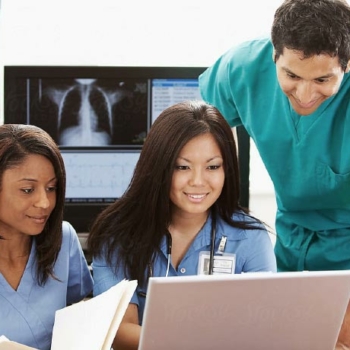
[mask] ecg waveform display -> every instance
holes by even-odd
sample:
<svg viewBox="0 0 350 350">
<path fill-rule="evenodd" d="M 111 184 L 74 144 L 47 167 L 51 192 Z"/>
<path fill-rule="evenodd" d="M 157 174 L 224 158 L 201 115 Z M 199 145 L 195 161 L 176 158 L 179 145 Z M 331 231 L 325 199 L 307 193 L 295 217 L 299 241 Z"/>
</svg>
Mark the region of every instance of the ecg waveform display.
<svg viewBox="0 0 350 350">
<path fill-rule="evenodd" d="M 140 154 L 139 152 L 132 152 L 114 153 L 108 152 L 102 153 L 100 150 L 98 153 L 88 152 L 62 152 L 67 174 L 67 180 L 66 197 L 67 201 L 75 202 L 82 201 L 82 202 L 111 201 L 122 196 L 130 182 L 137 162 Z"/>
</svg>

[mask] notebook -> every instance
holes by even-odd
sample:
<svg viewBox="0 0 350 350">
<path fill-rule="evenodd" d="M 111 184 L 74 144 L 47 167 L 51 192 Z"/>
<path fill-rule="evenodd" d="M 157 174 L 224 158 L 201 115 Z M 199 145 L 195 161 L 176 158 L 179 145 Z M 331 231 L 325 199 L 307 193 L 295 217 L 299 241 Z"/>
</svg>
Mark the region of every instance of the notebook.
<svg viewBox="0 0 350 350">
<path fill-rule="evenodd" d="M 238 275 L 216 276 L 151 277 L 149 282 L 140 341 L 139 350 L 176 350 L 180 349 L 193 350 L 219 349 L 258 350 L 266 349 L 273 350 L 303 350 L 307 349 L 330 350 L 334 348 L 350 296 L 350 271 L 319 271 L 314 272 L 247 273 Z"/>
</svg>

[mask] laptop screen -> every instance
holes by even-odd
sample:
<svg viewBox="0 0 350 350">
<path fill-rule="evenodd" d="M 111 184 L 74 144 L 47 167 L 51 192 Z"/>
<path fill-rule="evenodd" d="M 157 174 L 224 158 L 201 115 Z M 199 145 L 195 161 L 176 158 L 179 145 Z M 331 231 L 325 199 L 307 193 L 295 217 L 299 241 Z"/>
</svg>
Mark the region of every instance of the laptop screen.
<svg viewBox="0 0 350 350">
<path fill-rule="evenodd" d="M 151 278 L 149 284 L 139 350 L 174 349 L 237 349 L 241 350 L 268 349 L 290 350 L 307 349 L 329 350 L 334 348 L 349 299 L 350 291 L 350 271 L 253 273 L 225 276 L 196 276 Z"/>
</svg>

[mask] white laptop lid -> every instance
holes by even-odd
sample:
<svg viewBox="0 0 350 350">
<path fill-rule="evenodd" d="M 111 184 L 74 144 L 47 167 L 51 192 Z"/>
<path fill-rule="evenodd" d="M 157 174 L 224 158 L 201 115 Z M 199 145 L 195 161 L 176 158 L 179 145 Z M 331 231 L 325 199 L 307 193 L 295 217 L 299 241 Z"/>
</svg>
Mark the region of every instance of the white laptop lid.
<svg viewBox="0 0 350 350">
<path fill-rule="evenodd" d="M 333 350 L 335 345 L 350 296 L 350 271 L 324 271 L 316 272 L 251 273 L 225 276 L 211 276 L 157 277 L 150 278 L 143 320 L 139 350 L 177 350 L 181 349 L 190 350 L 234 349 L 239 350 L 300 350 L 310 349 L 325 350 Z"/>
</svg>

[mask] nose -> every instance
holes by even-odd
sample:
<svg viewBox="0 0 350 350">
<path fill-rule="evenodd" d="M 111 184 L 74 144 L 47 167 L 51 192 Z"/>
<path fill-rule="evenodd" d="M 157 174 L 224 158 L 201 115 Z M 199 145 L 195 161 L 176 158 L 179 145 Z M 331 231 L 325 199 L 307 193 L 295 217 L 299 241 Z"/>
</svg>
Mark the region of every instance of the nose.
<svg viewBox="0 0 350 350">
<path fill-rule="evenodd" d="M 193 186 L 201 186 L 204 184 L 205 180 L 205 176 L 202 170 L 203 169 L 193 169 L 191 173 L 190 185 Z"/>
<path fill-rule="evenodd" d="M 34 206 L 38 208 L 42 208 L 45 209 L 49 208 L 50 204 L 50 202 L 48 194 L 46 190 L 44 189 L 40 190 L 37 190 L 37 194 L 35 198 L 35 201 Z"/>
<path fill-rule="evenodd" d="M 305 104 L 306 104 L 312 101 L 313 99 L 313 87 L 312 82 L 304 81 L 300 81 L 296 87 L 296 94 L 295 92 L 296 97 L 300 103 Z"/>
</svg>

